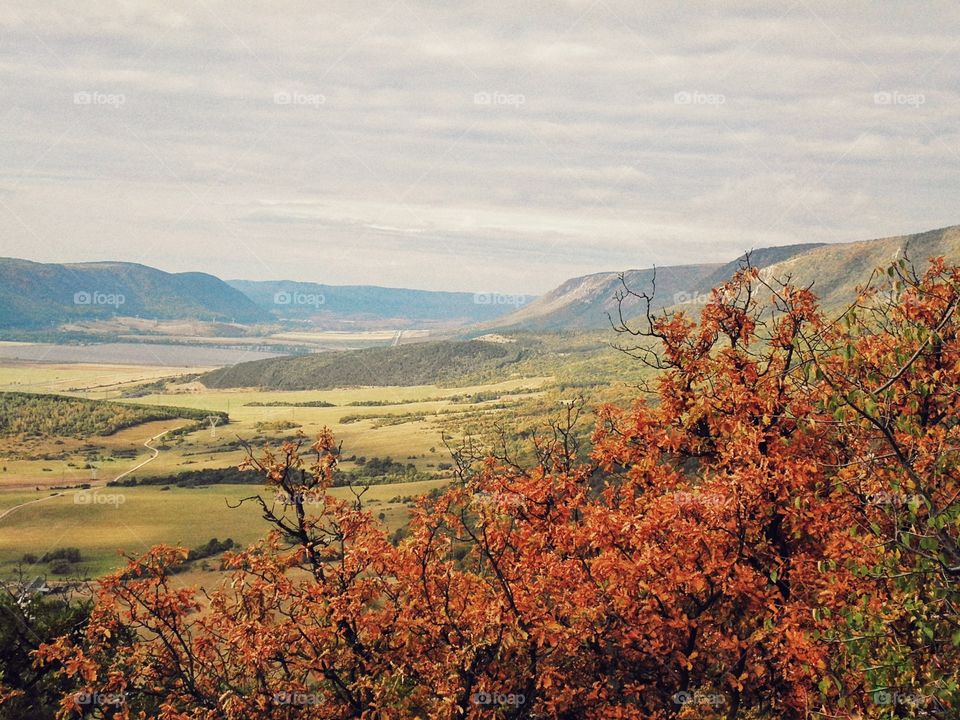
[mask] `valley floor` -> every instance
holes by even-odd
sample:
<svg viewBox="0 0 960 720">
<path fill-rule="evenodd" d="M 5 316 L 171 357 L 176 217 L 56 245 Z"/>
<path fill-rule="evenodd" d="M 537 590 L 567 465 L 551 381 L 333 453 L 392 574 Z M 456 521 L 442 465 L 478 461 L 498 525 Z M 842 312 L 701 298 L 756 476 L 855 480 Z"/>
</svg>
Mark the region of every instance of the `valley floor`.
<svg viewBox="0 0 960 720">
<path fill-rule="evenodd" d="M 442 439 L 456 431 L 467 433 L 520 402 L 539 396 L 550 377 L 518 378 L 482 385 L 355 388 L 317 391 L 210 390 L 195 382 L 173 383 L 162 391 L 129 397 L 132 388 L 194 372 L 195 368 L 123 364 L 12 362 L 0 363 L 0 391 L 67 395 L 81 398 L 198 409 L 230 414 L 229 425 L 181 419 L 146 422 L 103 437 L 48 437 L 41 435 L 0 437 L 0 575 L 8 577 L 19 572 L 51 576 L 49 563 L 21 564 L 25 555 L 39 558 L 63 548 L 79 548 L 81 560 L 71 565 L 68 576 L 95 577 L 121 565 L 120 549 L 136 554 L 159 542 L 195 548 L 215 537 L 244 545 L 264 535 L 268 528 L 252 503 L 231 509 L 243 497 L 266 492 L 262 485 L 213 484 L 199 487 L 178 487 L 175 483 L 126 486 L 106 485 L 120 477 L 126 482 L 172 477 L 184 471 L 236 467 L 247 455 L 242 442 L 258 449 L 265 444 L 276 445 L 301 431 L 308 439 L 327 426 L 343 441 L 343 471 L 362 472 L 366 462 L 389 459 L 403 467 L 406 481 L 370 486 L 363 502 L 392 531 L 406 524 L 413 497 L 450 482 L 450 454 Z M 333 494 L 350 497 L 350 487 L 334 488 Z"/>
</svg>

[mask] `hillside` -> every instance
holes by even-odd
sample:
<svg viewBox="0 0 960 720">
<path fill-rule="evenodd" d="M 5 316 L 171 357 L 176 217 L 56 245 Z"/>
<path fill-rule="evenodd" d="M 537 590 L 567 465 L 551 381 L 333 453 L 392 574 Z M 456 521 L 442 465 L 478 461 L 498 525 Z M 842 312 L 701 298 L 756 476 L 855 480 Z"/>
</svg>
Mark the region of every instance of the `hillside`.
<svg viewBox="0 0 960 720">
<path fill-rule="evenodd" d="M 765 277 L 792 278 L 793 284 L 806 285 L 811 283 L 824 308 L 833 309 L 851 301 L 855 296 L 857 286 L 866 283 L 875 269 L 885 267 L 899 257 L 908 257 L 921 272 L 930 257 L 943 256 L 953 262 L 960 262 L 960 225 L 915 234 L 839 244 L 828 244 L 766 266 L 763 272 Z"/>
<path fill-rule="evenodd" d="M 226 413 L 169 406 L 155 406 L 95 400 L 67 396 L 13 392 L 1 392 L 0 397 L 0 437 L 23 435 L 50 437 L 88 438 L 94 436 L 107 436 L 125 428 L 153 421 L 180 418 L 201 421 L 212 415 L 216 415 L 221 423 L 229 422 Z"/>
<path fill-rule="evenodd" d="M 511 364 L 521 361 L 527 351 L 512 345 L 479 341 L 439 341 L 389 347 L 379 347 L 348 351 L 318 353 L 305 356 L 276 358 L 243 363 L 213 371 L 198 378 L 208 388 L 254 387 L 277 390 L 298 390 L 358 386 L 417 385 L 447 382 L 468 374 L 495 369 L 508 373 Z"/>
<path fill-rule="evenodd" d="M 491 323 L 484 324 L 483 329 L 522 330 L 600 329 L 609 328 L 608 314 L 616 318 L 619 306 L 614 296 L 623 288 L 618 272 L 607 272 L 572 278 L 528 305 Z M 656 285 L 654 305 L 659 308 L 697 300 L 714 287 L 730 277 L 741 261 L 737 259 L 725 264 L 705 264 L 657 267 L 655 271 Z M 762 268 L 816 248 L 819 244 L 800 244 L 759 249 L 751 252 L 751 262 Z M 625 271 L 623 280 L 630 289 L 639 292 L 651 292 L 654 268 Z M 628 297 L 623 304 L 626 318 L 640 307 L 639 301 Z"/>
<path fill-rule="evenodd" d="M 796 284 L 812 283 L 825 308 L 833 308 L 852 299 L 858 286 L 866 282 L 874 270 L 905 254 L 920 267 L 932 256 L 942 255 L 954 261 L 960 260 L 960 225 L 909 235 L 835 244 L 811 243 L 755 249 L 750 254 L 750 262 L 768 277 L 791 277 Z M 609 328 L 608 313 L 616 317 L 617 310 L 616 293 L 623 289 L 617 272 L 607 272 L 572 278 L 519 310 L 479 326 L 479 331 L 556 330 L 574 329 L 583 330 Z M 701 305 L 709 295 L 710 290 L 727 280 L 743 262 L 744 255 L 725 264 L 656 267 L 656 293 L 653 304 L 656 309 L 677 305 Z M 625 271 L 624 280 L 631 290 L 650 292 L 653 269 Z M 639 303 L 628 300 L 624 304 L 626 318 L 640 309 Z"/>
<path fill-rule="evenodd" d="M 759 268 L 765 268 L 805 254 L 815 249 L 823 247 L 825 243 L 808 243 L 753 249 L 749 254 L 751 264 Z M 696 290 L 695 296 L 701 296 L 730 279 L 733 275 L 743 264 L 746 258 L 746 253 L 720 267 L 701 281 Z M 666 305 L 673 304 L 666 301 Z M 671 297 L 666 300 L 673 301 Z"/>
<path fill-rule="evenodd" d="M 244 294 L 264 311 L 279 319 L 310 319 L 316 321 L 401 321 L 405 325 L 434 322 L 467 324 L 484 321 L 504 315 L 515 307 L 498 301 L 500 296 L 483 293 L 429 291 L 371 286 L 337 286 L 305 282 L 229 280 L 229 284 Z"/>
<path fill-rule="evenodd" d="M 108 318 L 117 315 L 161 319 L 231 320 L 247 323 L 269 321 L 271 317 L 241 293 L 214 276 L 203 273 L 169 273 L 140 264 L 117 262 L 104 262 L 69 264 L 48 264 L 10 258 L 0 258 L 0 328 L 37 328 L 52 327 L 75 320 Z"/>
<path fill-rule="evenodd" d="M 485 330 L 534 330 L 593 329 L 609 327 L 607 313 L 617 313 L 615 293 L 622 288 L 618 272 L 604 272 L 569 279 L 553 290 L 514 312 L 480 327 Z M 722 266 L 713 264 L 660 267 L 656 269 L 657 296 L 670 298 L 692 292 L 704 279 Z M 653 269 L 625 271 L 624 278 L 630 288 L 650 290 Z"/>
</svg>

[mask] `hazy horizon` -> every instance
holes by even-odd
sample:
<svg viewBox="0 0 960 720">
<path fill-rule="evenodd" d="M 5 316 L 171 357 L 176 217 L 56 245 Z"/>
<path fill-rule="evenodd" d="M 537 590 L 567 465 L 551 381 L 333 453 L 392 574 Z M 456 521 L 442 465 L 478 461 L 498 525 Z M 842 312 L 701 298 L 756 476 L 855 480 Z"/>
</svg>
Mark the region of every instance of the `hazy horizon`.
<svg viewBox="0 0 960 720">
<path fill-rule="evenodd" d="M 320 279 L 285 277 L 260 277 L 256 278 L 227 276 L 217 272 L 216 268 L 200 268 L 172 269 L 164 267 L 162 263 L 155 264 L 145 263 L 139 261 L 110 258 L 91 260 L 73 260 L 57 261 L 37 260 L 27 257 L 17 257 L 11 259 L 48 264 L 62 265 L 112 263 L 131 263 L 143 265 L 170 273 L 202 273 L 215 276 L 228 283 L 246 281 L 273 282 L 308 283 L 333 286 L 357 286 L 382 287 L 403 290 L 421 290 L 441 292 L 479 293 L 488 292 L 503 292 L 501 288 L 481 286 L 471 287 L 433 287 L 429 288 L 412 285 L 386 285 L 375 282 L 332 282 Z M 689 265 L 712 264 L 719 266 L 735 261 L 746 253 L 759 249 L 758 246 L 738 251 L 736 255 L 722 261 L 698 263 L 683 263 L 672 266 L 662 263 L 653 262 L 648 265 L 594 270 L 576 275 L 558 277 L 555 283 L 540 292 L 523 292 L 523 288 L 518 289 L 521 293 L 531 297 L 538 296 L 555 289 L 565 282 L 576 277 L 609 272 L 623 272 Z M 899 237 L 890 235 L 877 237 L 844 239 L 836 241 L 836 244 L 866 240 L 880 240 L 890 237 Z M 917 232 L 921 233 L 945 228 L 924 228 Z M 784 246 L 805 243 L 785 243 Z M 6 258 L 0 255 L 0 260 Z"/>
<path fill-rule="evenodd" d="M 0 9 L 0 130 L 7 141 L 0 148 L 0 254 L 43 262 L 128 261 L 177 272 L 202 270 L 226 279 L 281 280 L 445 290 L 542 293 L 574 275 L 641 267 L 729 261 L 749 248 L 810 242 L 843 242 L 918 232 L 957 223 L 949 207 L 960 189 L 959 11 L 954 4 L 854 7 L 802 2 L 784 8 L 744 2 L 639 9 L 626 2 L 531 3 L 504 8 L 397 1 L 368 4 L 253 3 L 237 9 L 226 3 L 134 2 L 74 6 L 63 1 Z"/>
</svg>

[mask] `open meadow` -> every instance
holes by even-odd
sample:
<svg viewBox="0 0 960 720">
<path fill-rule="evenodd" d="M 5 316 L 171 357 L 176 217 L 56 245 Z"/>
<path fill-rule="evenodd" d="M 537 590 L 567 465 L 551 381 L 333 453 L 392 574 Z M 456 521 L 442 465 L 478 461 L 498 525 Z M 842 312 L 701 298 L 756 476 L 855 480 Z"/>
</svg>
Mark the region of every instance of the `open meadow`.
<svg viewBox="0 0 960 720">
<path fill-rule="evenodd" d="M 79 549 L 80 560 L 58 570 L 70 576 L 95 577 L 120 565 L 119 548 L 135 554 L 161 542 L 195 548 L 216 537 L 246 544 L 265 534 L 267 528 L 252 502 L 231 510 L 240 498 L 266 492 L 261 484 L 216 484 L 179 487 L 173 478 L 182 472 L 234 468 L 245 459 L 248 445 L 254 450 L 303 434 L 308 440 L 328 426 L 343 444 L 341 469 L 370 484 L 363 501 L 393 531 L 406 523 L 412 498 L 448 483 L 451 476 L 450 453 L 443 440 L 452 426 L 469 427 L 471 421 L 491 417 L 527 399 L 536 398 L 550 377 L 518 378 L 496 383 L 458 387 L 369 387 L 311 391 L 212 390 L 180 377 L 190 374 L 186 368 L 115 365 L 12 363 L 0 367 L 1 390 L 124 403 L 145 408 L 177 407 L 209 414 L 208 419 L 175 418 L 139 423 L 107 435 L 51 436 L 38 433 L 1 436 L 0 446 L 0 572 L 7 577 L 21 569 L 28 573 L 47 574 L 50 563 L 22 564 L 25 555 L 40 558 L 67 547 Z M 352 498 L 350 487 L 337 487 L 332 494 Z M 218 413 L 229 414 L 230 424 L 223 424 Z M 174 381 L 168 386 L 155 384 L 164 377 Z"/>
<path fill-rule="evenodd" d="M 79 548 L 80 558 L 64 574 L 73 577 L 94 578 L 121 565 L 120 549 L 135 556 L 158 544 L 181 545 L 188 548 L 199 548 L 212 538 L 231 539 L 242 547 L 265 535 L 269 529 L 256 503 L 248 502 L 238 506 L 240 499 L 258 494 L 270 502 L 274 495 L 261 486 L 224 484 L 198 488 L 182 488 L 174 486 L 118 487 L 65 491 L 47 500 L 22 507 L 0 521 L 0 567 L 5 575 L 11 575 L 27 555 L 39 558 L 65 548 Z M 363 504 L 392 531 L 405 524 L 413 498 L 445 484 L 444 479 L 370 486 L 362 495 Z M 331 494 L 342 499 L 354 499 L 354 492 L 349 486 L 331 489 Z M 22 564 L 27 573 L 50 570 L 47 566 Z M 25 502 L 31 499 L 26 493 L 11 493 L 16 501 Z M 56 575 L 48 575 L 48 581 L 57 580 Z"/>
</svg>

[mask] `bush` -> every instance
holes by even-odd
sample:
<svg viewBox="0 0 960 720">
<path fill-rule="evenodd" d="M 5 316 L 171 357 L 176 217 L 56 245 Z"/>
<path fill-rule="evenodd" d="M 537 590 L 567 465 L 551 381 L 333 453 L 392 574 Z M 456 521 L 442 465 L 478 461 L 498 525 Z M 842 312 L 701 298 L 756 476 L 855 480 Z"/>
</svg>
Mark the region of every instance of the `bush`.
<svg viewBox="0 0 960 720">
<path fill-rule="evenodd" d="M 79 548 L 73 547 L 66 547 L 57 549 L 47 552 L 41 557 L 40 562 L 47 563 L 51 563 L 58 560 L 62 560 L 68 563 L 76 563 L 81 561 L 81 552 Z"/>
<path fill-rule="evenodd" d="M 74 567 L 72 563 L 64 559 L 57 559 L 50 563 L 49 569 L 52 574 L 57 575 L 68 575 L 73 571 Z"/>
<path fill-rule="evenodd" d="M 221 553 L 234 547 L 235 543 L 230 537 L 221 542 L 215 537 L 209 540 L 206 544 L 198 548 L 191 549 L 188 554 L 188 561 L 210 557 Z"/>
<path fill-rule="evenodd" d="M 389 541 L 396 547 L 406 537 L 410 536 L 411 532 L 408 526 L 404 525 L 397 528 L 392 534 Z"/>
</svg>

